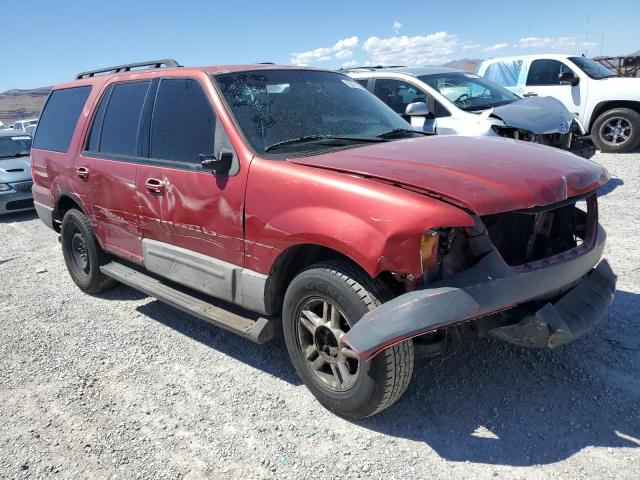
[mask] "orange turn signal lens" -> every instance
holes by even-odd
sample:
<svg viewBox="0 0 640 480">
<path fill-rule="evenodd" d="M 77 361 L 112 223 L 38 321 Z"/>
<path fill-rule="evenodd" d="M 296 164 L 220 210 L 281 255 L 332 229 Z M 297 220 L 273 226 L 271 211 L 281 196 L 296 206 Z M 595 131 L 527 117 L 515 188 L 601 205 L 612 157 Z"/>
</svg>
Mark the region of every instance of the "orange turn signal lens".
<svg viewBox="0 0 640 480">
<path fill-rule="evenodd" d="M 438 244 L 439 238 L 437 232 L 429 231 L 422 236 L 421 243 L 421 258 L 423 271 L 436 266 L 438 263 Z"/>
</svg>

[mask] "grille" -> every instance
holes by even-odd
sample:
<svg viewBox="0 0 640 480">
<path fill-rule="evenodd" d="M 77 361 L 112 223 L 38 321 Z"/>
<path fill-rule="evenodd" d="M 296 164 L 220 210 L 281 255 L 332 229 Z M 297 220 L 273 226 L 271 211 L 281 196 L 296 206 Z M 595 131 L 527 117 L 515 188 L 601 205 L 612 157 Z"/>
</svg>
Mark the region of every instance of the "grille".
<svg viewBox="0 0 640 480">
<path fill-rule="evenodd" d="M 31 199 L 24 199 L 22 200 L 12 201 L 7 203 L 5 207 L 7 211 L 33 208 L 33 200 Z"/>
<path fill-rule="evenodd" d="M 31 191 L 33 185 L 33 181 L 25 181 L 27 182 L 23 182 L 12 184 L 12 186 L 15 190 L 23 192 Z"/>
</svg>

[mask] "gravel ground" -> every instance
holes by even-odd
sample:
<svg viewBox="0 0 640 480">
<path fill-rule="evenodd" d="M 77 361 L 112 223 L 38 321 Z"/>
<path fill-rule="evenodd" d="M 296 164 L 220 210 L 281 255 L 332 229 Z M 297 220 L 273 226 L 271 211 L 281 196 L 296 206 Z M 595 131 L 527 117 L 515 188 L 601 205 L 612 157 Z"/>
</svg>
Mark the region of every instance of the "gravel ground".
<svg viewBox="0 0 640 480">
<path fill-rule="evenodd" d="M 638 247 L 640 196 L 640 154 L 597 155 L 614 177 L 601 200 L 601 219 L 610 234 L 606 254 L 619 276 L 618 293 L 609 315 L 592 334 L 554 352 L 532 351 L 483 339 L 472 342 L 443 357 L 418 361 L 410 389 L 395 406 L 368 421 L 353 423 L 340 419 L 322 408 L 296 377 L 281 341 L 259 346 L 205 324 L 124 286 L 97 296 L 84 295 L 73 284 L 66 272 L 57 238 L 32 213 L 0 218 L 0 478 L 387 478 L 392 479 L 425 478 L 473 479 L 495 478 L 596 478 L 637 479 L 640 474 L 640 254 Z"/>
</svg>

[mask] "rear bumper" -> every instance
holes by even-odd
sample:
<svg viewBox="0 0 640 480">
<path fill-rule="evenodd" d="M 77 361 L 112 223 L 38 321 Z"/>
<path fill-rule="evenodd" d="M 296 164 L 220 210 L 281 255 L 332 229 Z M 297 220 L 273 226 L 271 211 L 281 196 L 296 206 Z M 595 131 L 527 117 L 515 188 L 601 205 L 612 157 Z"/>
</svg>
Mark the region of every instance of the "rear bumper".
<svg viewBox="0 0 640 480">
<path fill-rule="evenodd" d="M 341 340 L 365 361 L 388 347 L 405 339 L 442 328 L 480 318 L 534 300 L 541 301 L 563 297 L 554 304 L 547 304 L 534 315 L 534 320 L 527 318 L 519 323 L 522 333 L 518 336 L 514 329 L 494 332 L 496 337 L 515 343 L 551 347 L 566 343 L 589 330 L 604 313 L 612 300 L 616 278 L 604 259 L 594 271 L 593 267 L 600 261 L 606 240 L 604 229 L 598 225 L 595 241 L 591 248 L 585 245 L 524 267 L 510 268 L 496 251 L 492 251 L 473 267 L 447 279 L 445 284 L 436 284 L 431 288 L 406 293 L 382 305 L 364 316 Z M 540 332 L 533 335 L 532 328 L 550 331 L 547 342 L 540 341 Z M 599 296 L 593 294 L 592 289 L 598 290 Z M 525 340 L 531 336 L 538 340 Z"/>
</svg>

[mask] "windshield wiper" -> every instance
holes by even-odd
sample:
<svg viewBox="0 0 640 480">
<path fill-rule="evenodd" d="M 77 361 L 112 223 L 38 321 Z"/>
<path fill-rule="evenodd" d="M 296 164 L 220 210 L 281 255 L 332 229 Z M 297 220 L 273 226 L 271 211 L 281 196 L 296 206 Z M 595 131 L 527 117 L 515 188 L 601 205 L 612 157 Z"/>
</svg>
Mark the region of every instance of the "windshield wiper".
<svg viewBox="0 0 640 480">
<path fill-rule="evenodd" d="M 400 128 L 396 128 L 387 132 L 377 135 L 377 138 L 385 139 L 402 137 L 410 133 L 415 134 L 429 136 L 433 134 L 429 133 L 416 130 Z"/>
<path fill-rule="evenodd" d="M 301 137 L 282 141 L 267 146 L 264 150 L 266 152 L 282 147 L 291 145 L 302 144 L 315 141 L 324 140 L 332 140 L 347 141 L 369 143 L 381 142 L 385 140 L 382 138 L 352 137 L 348 137 L 325 135 L 309 135 Z"/>
<path fill-rule="evenodd" d="M 16 158 L 20 157 L 27 156 L 30 154 L 28 153 L 15 153 L 17 154 L 6 155 L 0 156 L 0 158 Z"/>
</svg>

